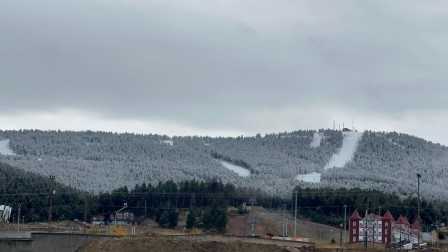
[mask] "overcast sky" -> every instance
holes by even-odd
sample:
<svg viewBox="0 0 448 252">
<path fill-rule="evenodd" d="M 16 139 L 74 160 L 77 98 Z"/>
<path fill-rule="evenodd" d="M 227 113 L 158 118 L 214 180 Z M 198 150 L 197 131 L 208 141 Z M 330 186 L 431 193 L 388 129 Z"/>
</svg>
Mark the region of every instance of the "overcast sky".
<svg viewBox="0 0 448 252">
<path fill-rule="evenodd" d="M 177 135 L 194 135 L 229 136 L 261 134 L 306 129 L 332 128 L 334 123 L 351 127 L 353 117 L 354 127 L 360 130 L 395 131 L 410 134 L 448 146 L 448 1 L 426 1 L 292 0 L 205 0 L 201 1 L 175 0 L 42 0 L 36 1 L 0 0 L 0 129 L 31 129 L 96 130 Z"/>
</svg>

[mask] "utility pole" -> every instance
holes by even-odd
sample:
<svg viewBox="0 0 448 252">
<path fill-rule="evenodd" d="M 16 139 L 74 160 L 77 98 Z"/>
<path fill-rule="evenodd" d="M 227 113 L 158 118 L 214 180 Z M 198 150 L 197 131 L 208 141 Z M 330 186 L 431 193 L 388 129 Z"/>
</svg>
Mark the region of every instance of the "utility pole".
<svg viewBox="0 0 448 252">
<path fill-rule="evenodd" d="M 373 220 L 372 227 L 372 248 L 374 248 L 375 244 L 375 222 L 376 220 L 374 208 L 373 207 L 372 216 Z"/>
<path fill-rule="evenodd" d="M 286 224 L 285 219 L 285 210 L 286 206 L 287 205 L 283 204 L 283 239 L 285 236 L 285 222 Z"/>
<path fill-rule="evenodd" d="M 365 218 L 364 225 L 365 223 L 364 227 L 365 235 L 364 248 L 368 249 L 367 248 L 368 244 L 368 234 L 367 236 L 368 230 L 368 215 L 367 217 L 368 213 L 368 211 L 366 208 L 365 213 Z"/>
<path fill-rule="evenodd" d="M 382 206 L 379 206 L 378 215 L 381 221 L 381 210 Z M 381 235 L 380 234 L 380 236 L 381 236 Z"/>
<path fill-rule="evenodd" d="M 17 231 L 19 234 L 20 228 L 20 212 L 21 204 L 18 204 L 18 218 Z"/>
<path fill-rule="evenodd" d="M 346 215 L 347 205 L 344 205 L 344 228 L 343 226 L 344 230 L 344 241 L 346 241 Z"/>
<path fill-rule="evenodd" d="M 87 213 L 88 199 L 88 193 L 86 193 L 85 196 L 84 212 L 84 234 L 86 234 L 87 217 Z"/>
<path fill-rule="evenodd" d="M 145 199 L 145 203 L 144 212 L 145 220 L 147 216 L 147 199 Z"/>
<path fill-rule="evenodd" d="M 50 180 L 51 180 L 50 184 L 51 188 L 49 198 L 49 202 L 48 219 L 48 233 L 52 232 L 51 231 L 51 227 L 52 209 L 52 203 L 53 197 L 55 193 L 54 188 L 54 183 L 55 177 L 52 175 L 50 175 Z"/>
<path fill-rule="evenodd" d="M 419 174 L 417 174 L 418 182 L 418 186 L 417 190 L 418 189 L 417 193 L 418 197 L 418 213 L 417 217 L 418 227 L 418 248 L 420 251 L 420 242 L 421 244 L 420 239 L 420 181 L 421 175 Z"/>
<path fill-rule="evenodd" d="M 295 194 L 295 214 L 294 229 L 294 237 L 297 237 L 296 231 L 297 227 L 297 200 L 298 192 L 296 189 Z"/>
</svg>

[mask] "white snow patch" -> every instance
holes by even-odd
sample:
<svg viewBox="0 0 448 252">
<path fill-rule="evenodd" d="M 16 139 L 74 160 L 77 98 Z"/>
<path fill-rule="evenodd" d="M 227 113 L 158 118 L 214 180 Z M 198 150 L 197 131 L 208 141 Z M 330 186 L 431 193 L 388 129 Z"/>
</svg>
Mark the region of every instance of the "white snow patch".
<svg viewBox="0 0 448 252">
<path fill-rule="evenodd" d="M 352 160 L 353 157 L 359 143 L 361 139 L 363 132 L 343 132 L 343 141 L 342 146 L 338 153 L 333 155 L 329 162 L 328 163 L 324 168 L 325 170 L 333 168 L 341 168 L 345 166 L 348 162 Z"/>
<path fill-rule="evenodd" d="M 8 139 L 4 140 L 1 140 L 0 143 L 0 154 L 7 155 L 15 155 L 12 150 L 11 150 L 9 146 L 10 140 Z"/>
<path fill-rule="evenodd" d="M 296 180 L 305 181 L 303 182 L 320 183 L 321 181 L 321 173 L 313 172 L 314 173 L 306 174 L 301 174 L 296 176 L 295 179 Z"/>
<path fill-rule="evenodd" d="M 173 146 L 174 143 L 173 140 L 165 140 L 161 141 L 161 143 L 166 144 L 172 146 Z"/>
<path fill-rule="evenodd" d="M 391 139 L 388 139 L 389 143 L 391 143 L 391 144 L 399 147 L 403 149 L 404 149 L 406 148 L 402 145 L 395 142 Z"/>
<path fill-rule="evenodd" d="M 323 138 L 323 133 L 321 133 L 315 132 L 313 136 L 313 139 L 310 145 L 311 148 L 316 148 L 320 146 L 322 138 Z"/>
<path fill-rule="evenodd" d="M 237 166 L 224 161 L 220 161 L 223 165 L 225 167 L 235 172 L 240 176 L 244 177 L 248 177 L 250 175 L 250 171 L 249 170 L 242 167 Z"/>
</svg>

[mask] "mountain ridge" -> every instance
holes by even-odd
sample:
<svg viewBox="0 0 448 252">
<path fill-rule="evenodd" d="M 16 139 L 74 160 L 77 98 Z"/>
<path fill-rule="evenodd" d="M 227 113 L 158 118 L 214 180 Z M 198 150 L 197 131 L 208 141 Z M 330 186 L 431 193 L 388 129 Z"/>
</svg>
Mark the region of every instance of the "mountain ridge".
<svg viewBox="0 0 448 252">
<path fill-rule="evenodd" d="M 319 147 L 311 146 L 316 130 L 304 130 L 247 137 L 172 137 L 150 134 L 146 135 L 129 133 L 54 131 L 24 130 L 16 131 L 0 131 L 0 140 L 10 140 L 9 146 L 16 155 L 0 155 L 0 160 L 21 169 L 44 175 L 56 174 L 60 182 L 83 190 L 95 192 L 108 191 L 125 185 L 131 187 L 140 183 L 156 183 L 160 181 L 194 179 L 204 180 L 216 178 L 240 186 L 250 186 L 262 189 L 271 194 L 282 195 L 290 192 L 296 184 L 306 187 L 356 187 L 382 190 L 406 196 L 415 193 L 416 173 L 422 173 L 422 194 L 429 199 L 447 199 L 444 193 L 447 189 L 448 147 L 409 135 L 393 132 L 364 132 L 351 161 L 342 168 L 330 169 L 324 172 L 324 168 L 331 158 L 342 147 L 343 135 L 341 131 L 322 129 L 318 131 L 322 136 Z M 318 184 L 294 180 L 296 175 L 322 171 L 322 181 Z M 242 177 L 223 166 L 220 160 L 248 169 L 251 174 L 247 177 Z"/>
</svg>

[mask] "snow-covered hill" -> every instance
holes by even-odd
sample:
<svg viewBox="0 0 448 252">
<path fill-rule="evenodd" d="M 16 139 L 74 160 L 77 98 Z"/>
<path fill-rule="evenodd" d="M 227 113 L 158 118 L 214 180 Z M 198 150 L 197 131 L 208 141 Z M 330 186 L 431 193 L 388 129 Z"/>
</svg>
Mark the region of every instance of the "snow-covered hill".
<svg viewBox="0 0 448 252">
<path fill-rule="evenodd" d="M 411 136 L 397 133 L 357 132 L 347 133 L 331 130 L 320 130 L 317 135 L 311 130 L 252 137 L 222 138 L 198 137 L 170 137 L 158 135 L 117 134 L 101 132 L 86 132 L 0 131 L 0 140 L 2 144 L 2 152 L 15 155 L 0 155 L 0 162 L 5 162 L 21 169 L 45 175 L 55 175 L 58 181 L 74 187 L 94 192 L 106 191 L 122 186 L 132 187 L 136 184 L 147 183 L 156 184 L 161 181 L 172 180 L 176 182 L 188 179 L 206 180 L 217 179 L 240 186 L 259 188 L 271 194 L 286 195 L 298 184 L 309 187 L 355 187 L 381 190 L 403 195 L 415 193 L 416 172 L 422 175 L 422 194 L 430 198 L 448 198 L 448 148 Z M 243 169 L 249 176 L 232 171 L 230 167 Z M 5 149 L 9 138 L 9 148 Z"/>
</svg>

